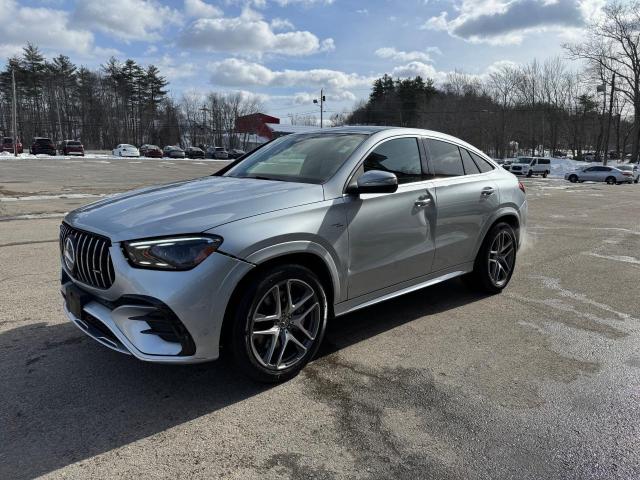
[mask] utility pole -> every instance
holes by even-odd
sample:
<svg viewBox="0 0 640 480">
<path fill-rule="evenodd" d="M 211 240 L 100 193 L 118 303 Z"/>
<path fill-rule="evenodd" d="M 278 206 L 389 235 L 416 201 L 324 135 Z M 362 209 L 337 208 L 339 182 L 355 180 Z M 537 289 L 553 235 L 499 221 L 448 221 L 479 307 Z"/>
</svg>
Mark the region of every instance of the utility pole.
<svg viewBox="0 0 640 480">
<path fill-rule="evenodd" d="M 616 76 L 614 72 L 612 75 L 610 96 L 609 103 L 608 119 L 607 123 L 607 127 L 604 138 L 604 156 L 603 165 L 607 164 L 609 153 L 609 142 L 611 125 L 613 109 L 613 104 L 615 88 L 615 84 Z"/>
<path fill-rule="evenodd" d="M 13 138 L 14 156 L 17 157 L 17 101 L 16 96 L 15 73 L 15 68 L 12 68 L 12 78 L 13 106 L 12 111 L 13 123 Z"/>
<path fill-rule="evenodd" d="M 314 99 L 312 103 L 317 104 L 319 103 L 320 109 L 320 128 L 323 128 L 323 106 L 325 101 L 325 97 L 323 93 L 323 89 L 321 89 L 320 95 L 320 99 Z"/>
<path fill-rule="evenodd" d="M 203 104 L 202 108 L 199 109 L 202 111 L 203 111 L 204 119 L 203 118 L 204 132 L 204 137 L 205 147 L 206 145 L 207 137 L 206 133 L 207 129 L 207 115 L 208 109 L 206 106 L 206 104 Z"/>
</svg>

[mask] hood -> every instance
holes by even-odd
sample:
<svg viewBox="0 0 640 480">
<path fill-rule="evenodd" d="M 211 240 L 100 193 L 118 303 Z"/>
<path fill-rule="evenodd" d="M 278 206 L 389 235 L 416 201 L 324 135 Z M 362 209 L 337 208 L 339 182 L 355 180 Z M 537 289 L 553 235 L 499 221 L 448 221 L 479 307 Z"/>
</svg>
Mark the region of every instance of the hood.
<svg viewBox="0 0 640 480">
<path fill-rule="evenodd" d="M 202 232 L 211 228 L 248 217 L 324 200 L 322 185 L 240 178 L 211 176 L 172 184 L 141 189 L 106 198 L 73 211 L 65 217 L 65 221 L 75 227 L 104 235 L 116 241 L 167 235 Z"/>
</svg>

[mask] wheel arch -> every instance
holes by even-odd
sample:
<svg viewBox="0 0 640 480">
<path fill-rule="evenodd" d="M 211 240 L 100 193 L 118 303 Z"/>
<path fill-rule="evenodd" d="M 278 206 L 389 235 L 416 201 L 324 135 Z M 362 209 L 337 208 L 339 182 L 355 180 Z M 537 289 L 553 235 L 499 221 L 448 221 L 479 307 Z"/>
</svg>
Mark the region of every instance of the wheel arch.
<svg viewBox="0 0 640 480">
<path fill-rule="evenodd" d="M 520 230 L 523 226 L 519 213 L 513 208 L 503 208 L 496 212 L 486 223 L 481 235 L 479 237 L 475 248 L 474 259 L 477 255 L 480 248 L 489 232 L 493 227 L 495 225 L 500 222 L 504 222 L 510 225 L 514 230 L 519 246 L 521 242 Z"/>
<path fill-rule="evenodd" d="M 329 312 L 329 315 L 333 315 L 333 306 L 336 300 L 340 298 L 340 280 L 337 268 L 329 253 L 325 251 L 323 256 L 322 249 L 318 244 L 315 248 L 308 245 L 300 245 L 300 243 L 308 244 L 313 242 L 288 242 L 284 244 L 276 245 L 250 255 L 247 260 L 256 265 L 243 276 L 237 284 L 230 297 L 225 310 L 220 337 L 220 345 L 222 346 L 228 342 L 233 320 L 233 309 L 239 300 L 245 288 L 249 284 L 265 271 L 278 265 L 293 264 L 304 266 L 317 275 L 325 290 Z"/>
</svg>

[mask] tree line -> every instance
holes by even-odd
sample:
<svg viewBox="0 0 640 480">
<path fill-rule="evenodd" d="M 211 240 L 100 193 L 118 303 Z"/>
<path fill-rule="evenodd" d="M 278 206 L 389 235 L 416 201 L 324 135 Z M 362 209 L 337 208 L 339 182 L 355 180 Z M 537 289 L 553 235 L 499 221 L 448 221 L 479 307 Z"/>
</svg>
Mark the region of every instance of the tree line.
<svg viewBox="0 0 640 480">
<path fill-rule="evenodd" d="M 20 55 L 9 58 L 4 69 L 0 71 L 0 134 L 12 137 L 12 70 L 15 76 L 17 107 L 17 136 L 26 146 L 34 136 L 44 136 L 55 140 L 78 139 L 89 149 L 111 149 L 119 143 L 168 145 L 181 144 L 212 144 L 242 147 L 242 139 L 234 130 L 236 116 L 257 112 L 259 102 L 234 94 L 211 93 L 196 99 L 193 95 L 186 95 L 178 102 L 168 95 L 168 82 L 155 65 L 142 66 L 130 59 L 121 62 L 112 57 L 99 68 L 94 70 L 74 64 L 69 57 L 61 54 L 48 61 L 35 44 L 27 44 Z"/>
</svg>

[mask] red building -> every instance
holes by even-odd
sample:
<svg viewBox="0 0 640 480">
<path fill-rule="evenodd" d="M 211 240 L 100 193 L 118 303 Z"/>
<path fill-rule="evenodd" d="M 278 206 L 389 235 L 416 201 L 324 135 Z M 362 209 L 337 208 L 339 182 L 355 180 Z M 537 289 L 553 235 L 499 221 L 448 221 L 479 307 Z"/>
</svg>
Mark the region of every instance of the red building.
<svg viewBox="0 0 640 480">
<path fill-rule="evenodd" d="M 236 118 L 236 130 L 238 133 L 242 133 L 254 135 L 270 140 L 274 138 L 273 134 L 273 130 L 268 127 L 267 124 L 279 124 L 281 119 L 261 113 L 256 113 Z"/>
</svg>

